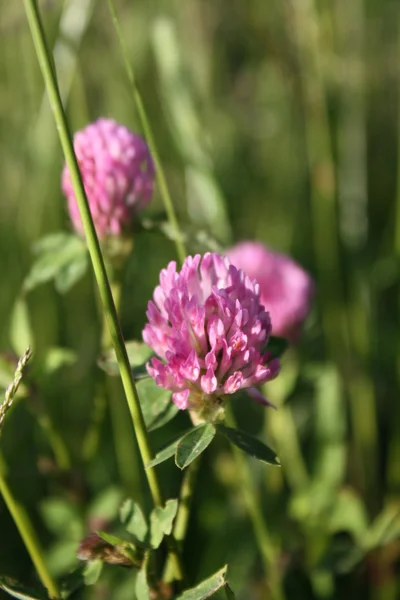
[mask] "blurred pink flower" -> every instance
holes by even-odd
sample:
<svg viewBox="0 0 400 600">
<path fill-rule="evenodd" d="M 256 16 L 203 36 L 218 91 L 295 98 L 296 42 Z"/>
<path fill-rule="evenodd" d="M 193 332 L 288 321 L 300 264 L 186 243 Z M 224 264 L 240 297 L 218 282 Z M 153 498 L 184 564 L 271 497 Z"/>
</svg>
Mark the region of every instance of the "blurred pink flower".
<svg viewBox="0 0 400 600">
<path fill-rule="evenodd" d="M 287 255 L 273 251 L 258 242 L 244 241 L 227 250 L 226 254 L 234 265 L 242 270 L 248 275 L 259 282 L 261 293 L 261 302 L 270 314 L 271 318 L 273 335 L 285 337 L 292 341 L 296 340 L 299 336 L 302 324 L 310 311 L 314 293 L 314 284 L 309 274 Z"/>
<path fill-rule="evenodd" d="M 110 236 L 117 236 L 130 228 L 134 214 L 145 208 L 150 201 L 154 183 L 154 167 L 147 144 L 142 138 L 125 127 L 110 119 L 101 118 L 74 135 L 74 147 L 97 233 L 100 239 Z M 76 231 L 82 235 L 83 228 L 67 165 L 65 165 L 62 175 L 62 189 L 67 199 L 70 217 Z"/>
<path fill-rule="evenodd" d="M 148 371 L 158 385 L 174 392 L 172 396 L 174 402 L 181 409 L 189 409 L 205 420 L 213 420 L 222 410 L 227 396 L 245 388 L 259 401 L 269 404 L 251 388 L 274 378 L 279 373 L 279 361 L 264 350 L 271 331 L 270 317 L 261 304 L 259 285 L 230 263 L 228 259 L 215 253 L 208 253 L 202 256 L 187 257 L 180 272 L 176 271 L 176 263 L 172 262 L 160 273 L 160 284 L 154 291 L 153 301 L 149 301 L 147 314 L 148 320 L 143 332 L 143 339 L 160 358 L 153 358 L 147 366 Z"/>
</svg>

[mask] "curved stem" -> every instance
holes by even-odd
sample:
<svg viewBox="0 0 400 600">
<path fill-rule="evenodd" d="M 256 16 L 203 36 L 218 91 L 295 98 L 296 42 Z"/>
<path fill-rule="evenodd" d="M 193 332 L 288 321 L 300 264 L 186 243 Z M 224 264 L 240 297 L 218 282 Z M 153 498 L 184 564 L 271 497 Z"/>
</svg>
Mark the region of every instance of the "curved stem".
<svg viewBox="0 0 400 600">
<path fill-rule="evenodd" d="M 271 600 L 284 600 L 285 596 L 282 582 L 280 577 L 277 563 L 278 559 L 277 553 L 273 543 L 270 540 L 271 537 L 269 532 L 260 506 L 259 495 L 250 472 L 246 458 L 243 452 L 235 446 L 232 446 L 233 453 L 236 463 L 241 485 L 241 489 L 253 527 L 256 540 L 262 557 L 270 588 Z M 232 410 L 228 406 L 226 410 L 226 424 L 236 429 L 237 425 Z"/>
<path fill-rule="evenodd" d="M 80 214 L 100 296 L 108 328 L 119 366 L 121 377 L 142 459 L 144 465 L 151 461 L 152 453 L 144 420 L 126 349 L 115 306 L 98 238 L 95 229 L 80 173 L 60 96 L 59 90 L 49 51 L 47 47 L 45 35 L 35 0 L 23 0 L 35 47 L 57 128 L 65 158 L 71 175 L 71 179 Z M 163 506 L 163 499 L 158 478 L 154 468 L 149 468 L 145 470 L 154 506 Z M 170 551 L 173 556 L 176 576 L 182 580 L 183 574 L 181 563 L 172 538 L 168 538 Z"/>
<path fill-rule="evenodd" d="M 182 236 L 168 188 L 164 171 L 159 156 L 156 143 L 150 123 L 148 119 L 143 101 L 137 85 L 133 68 L 129 59 L 129 55 L 125 40 L 121 29 L 116 10 L 114 0 L 107 0 L 110 12 L 121 48 L 122 53 L 132 93 L 145 136 L 149 145 L 156 169 L 156 175 L 159 188 L 163 203 L 172 229 L 174 233 L 174 240 L 178 256 L 181 263 L 185 260 L 186 252 Z"/>
<path fill-rule="evenodd" d="M 24 508 L 14 497 L 6 480 L 6 471 L 4 459 L 0 453 L 0 492 L 18 530 L 34 565 L 41 582 L 48 591 L 50 597 L 55 599 L 60 597 L 57 585 L 50 574 L 45 563 L 42 550 L 35 531 L 31 522 Z"/>
</svg>

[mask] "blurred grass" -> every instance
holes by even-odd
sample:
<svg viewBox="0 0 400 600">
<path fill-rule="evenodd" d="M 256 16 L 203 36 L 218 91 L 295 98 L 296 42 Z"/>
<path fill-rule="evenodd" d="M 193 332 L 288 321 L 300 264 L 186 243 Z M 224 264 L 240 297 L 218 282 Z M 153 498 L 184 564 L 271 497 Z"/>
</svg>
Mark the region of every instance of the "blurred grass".
<svg viewBox="0 0 400 600">
<path fill-rule="evenodd" d="M 124 0 L 116 4 L 182 226 L 201 227 L 222 245 L 244 238 L 256 238 L 294 256 L 317 279 L 316 305 L 298 350 L 298 377 L 282 398 L 293 420 L 309 476 L 305 489 L 294 489 L 283 468 L 279 486 L 269 469 L 251 464 L 265 499 L 265 512 L 280 552 L 290 598 L 368 598 L 390 600 L 400 597 L 398 571 L 400 551 L 395 532 L 373 548 L 365 531 L 391 500 L 398 509 L 400 492 L 399 321 L 399 42 L 400 2 L 396 0 L 338 0 L 334 3 L 310 0 L 275 0 L 270 3 L 233 0 L 166 0 L 162 3 Z M 99 333 L 90 274 L 63 297 L 48 283 L 27 297 L 36 357 L 41 357 L 50 346 L 65 346 L 77 351 L 78 363 L 67 368 L 42 392 L 47 409 L 66 442 L 75 468 L 69 476 L 49 473 L 50 449 L 31 409 L 21 403 L 7 422 L 2 443 L 14 489 L 34 519 L 48 548 L 60 538 L 45 522 L 39 510 L 45 499 L 59 495 L 78 510 L 84 528 L 87 507 L 100 492 L 119 485 L 108 415 L 104 425 L 98 458 L 84 469 L 81 448 L 94 396 Z M 0 349 L 9 350 L 12 309 L 32 260 L 31 244 L 45 234 L 70 228 L 59 185 L 62 157 L 21 3 L 0 2 L 1 59 L 0 64 L 0 266 L 2 277 L 0 300 Z M 56 63 L 73 130 L 100 116 L 109 116 L 141 131 L 106 2 L 40 1 L 48 35 L 54 46 Z M 197 540 L 187 559 L 191 579 L 199 579 L 229 561 L 232 585 L 241 598 L 268 598 L 229 454 L 217 445 L 201 466 L 197 497 L 188 537 Z M 128 267 L 121 312 L 126 339 L 140 337 L 147 301 L 157 281 L 159 269 L 176 257 L 173 244 L 152 231 L 136 234 L 135 250 Z M 0 572 L 32 579 L 31 567 L 4 506 L 0 503 Z M 237 405 L 237 417 L 250 432 L 261 433 L 262 411 Z M 363 549 L 361 561 L 345 569 L 343 553 L 354 538 Z M 163 476 L 167 493 L 177 494 L 179 475 L 171 464 Z M 155 448 L 186 418 L 180 414 L 178 423 L 154 435 Z M 113 589 L 112 598 L 131 597 L 122 587 Z M 163 210 L 157 194 L 148 216 Z M 363 523 L 355 533 L 354 522 Z M 220 481 L 229 486 L 228 496 Z"/>
</svg>

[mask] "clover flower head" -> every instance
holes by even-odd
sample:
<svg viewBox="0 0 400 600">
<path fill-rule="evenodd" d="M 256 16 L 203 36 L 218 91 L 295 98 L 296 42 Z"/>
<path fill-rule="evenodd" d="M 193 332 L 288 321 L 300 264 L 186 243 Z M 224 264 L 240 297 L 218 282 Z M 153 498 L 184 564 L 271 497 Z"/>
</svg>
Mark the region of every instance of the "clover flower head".
<svg viewBox="0 0 400 600">
<path fill-rule="evenodd" d="M 100 239 L 120 235 L 130 227 L 135 214 L 145 208 L 151 199 L 154 182 L 154 167 L 147 144 L 140 136 L 132 132 L 124 126 L 110 119 L 100 118 L 74 135 L 74 148 L 96 230 Z M 78 234 L 83 235 L 83 228 L 69 170 L 65 164 L 62 175 L 62 188 L 68 202 L 68 209 L 72 223 Z"/>
<path fill-rule="evenodd" d="M 167 268 L 161 271 L 160 284 L 154 291 L 153 301 L 149 301 L 147 313 L 148 321 L 143 332 L 143 339 L 160 358 L 153 358 L 146 368 L 159 386 L 173 391 L 172 399 L 180 409 L 189 409 L 205 420 L 214 420 L 222 412 L 227 397 L 241 389 L 247 389 L 259 401 L 261 396 L 253 387 L 272 379 L 279 373 L 279 361 L 275 359 L 265 350 L 271 330 L 270 316 L 260 302 L 260 289 L 258 283 L 231 264 L 227 258 L 215 253 L 208 253 L 203 256 L 187 257 L 179 273 L 175 262 L 170 262 Z"/>
<path fill-rule="evenodd" d="M 242 269 L 248 275 L 256 279 L 260 285 L 261 301 L 271 316 L 273 335 L 285 337 L 292 341 L 296 341 L 299 336 L 302 324 L 310 312 L 314 293 L 314 283 L 309 274 L 299 265 L 287 255 L 273 251 L 259 242 L 245 241 L 237 244 L 225 252 L 236 268 Z"/>
</svg>

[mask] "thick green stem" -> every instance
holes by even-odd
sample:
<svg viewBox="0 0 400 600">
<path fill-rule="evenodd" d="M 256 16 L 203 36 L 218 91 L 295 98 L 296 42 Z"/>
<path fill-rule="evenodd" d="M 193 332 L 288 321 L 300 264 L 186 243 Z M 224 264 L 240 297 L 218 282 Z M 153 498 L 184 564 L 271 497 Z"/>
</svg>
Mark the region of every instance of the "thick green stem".
<svg viewBox="0 0 400 600">
<path fill-rule="evenodd" d="M 279 572 L 278 560 L 278 556 L 269 532 L 260 506 L 259 495 L 250 472 L 246 457 L 242 451 L 235 446 L 232 447 L 240 481 L 240 488 L 242 492 L 253 527 L 255 536 L 263 561 L 269 584 L 271 600 L 284 600 L 285 596 L 283 586 Z M 231 427 L 236 428 L 236 422 L 232 411 L 228 407 L 226 411 L 226 423 Z"/>
<path fill-rule="evenodd" d="M 53 579 L 48 570 L 43 557 L 43 552 L 32 524 L 24 508 L 14 497 L 6 480 L 6 469 L 3 457 L 0 455 L 0 492 L 9 511 L 20 534 L 26 548 L 31 558 L 41 582 L 48 591 L 50 597 L 55 599 L 60 597 L 56 582 Z"/>
<path fill-rule="evenodd" d="M 168 188 L 164 171 L 159 156 L 156 143 L 150 123 L 146 113 L 145 107 L 137 85 L 133 68 L 129 58 L 129 54 L 124 37 L 122 33 L 115 6 L 114 0 L 107 0 L 112 18 L 120 45 L 133 97 L 145 136 L 149 145 L 156 169 L 156 173 L 157 181 L 160 193 L 174 236 L 174 240 L 178 256 L 181 263 L 185 260 L 186 252 L 182 236 Z"/>
<path fill-rule="evenodd" d="M 152 460 L 152 453 L 142 412 L 119 322 L 103 258 L 83 185 L 58 87 L 57 82 L 40 17 L 35 0 L 23 0 L 32 36 L 42 72 L 65 158 L 68 166 L 75 195 L 84 229 L 85 235 L 108 328 L 119 366 L 121 377 L 144 466 Z M 155 506 L 163 506 L 163 499 L 158 478 L 154 467 L 145 470 L 153 501 Z M 170 550 L 174 558 L 176 578 L 181 579 L 183 575 L 179 557 L 174 548 L 174 541 L 169 538 Z"/>
</svg>

